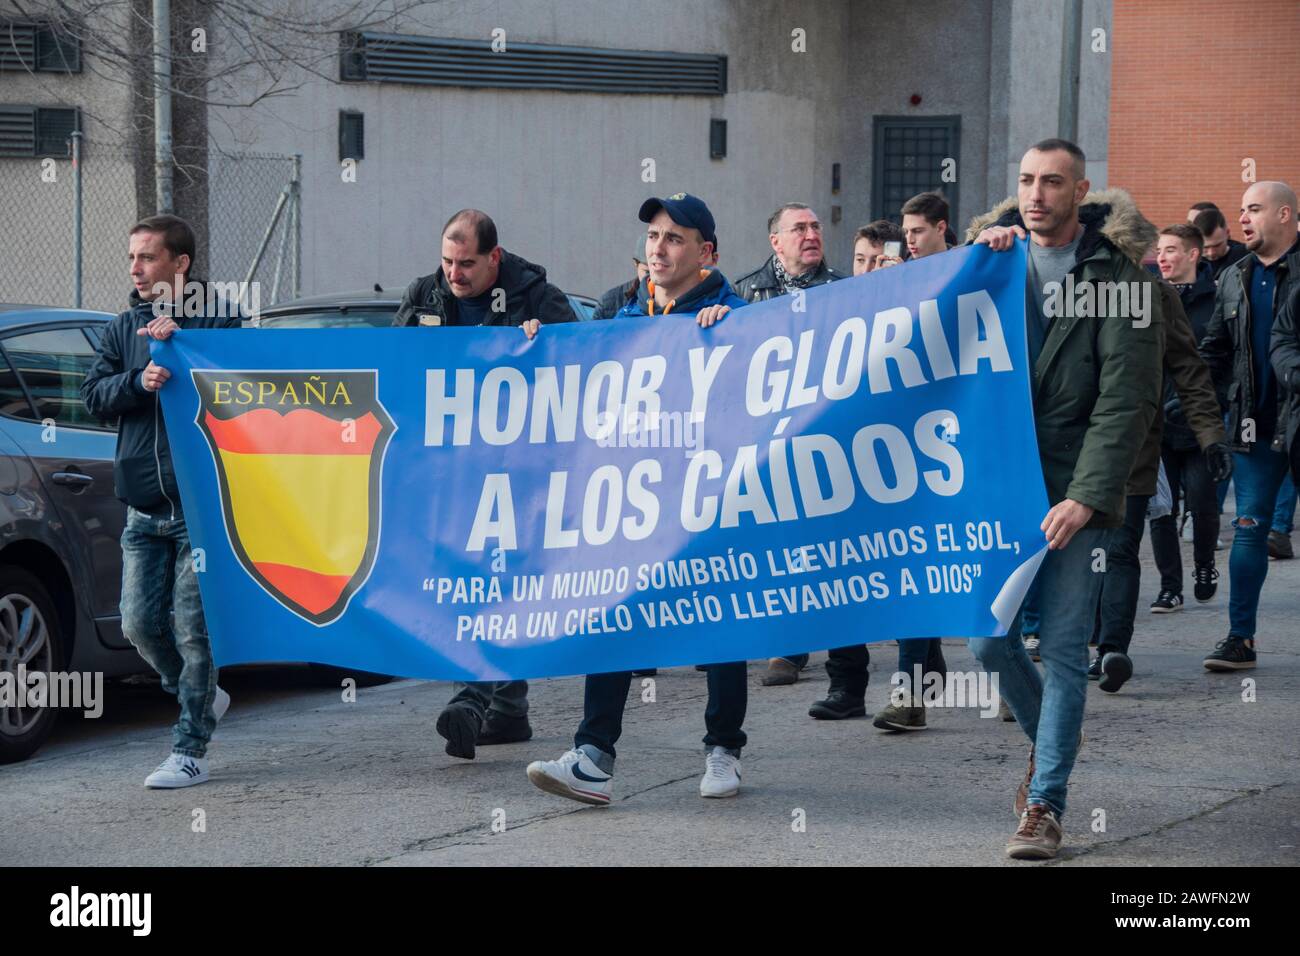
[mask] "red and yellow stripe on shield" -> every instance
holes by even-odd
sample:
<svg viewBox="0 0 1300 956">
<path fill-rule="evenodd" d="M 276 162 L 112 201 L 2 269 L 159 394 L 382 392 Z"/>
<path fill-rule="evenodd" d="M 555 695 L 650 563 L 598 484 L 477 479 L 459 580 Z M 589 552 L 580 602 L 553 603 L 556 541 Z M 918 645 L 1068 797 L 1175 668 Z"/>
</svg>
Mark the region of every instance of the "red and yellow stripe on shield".
<svg viewBox="0 0 1300 956">
<path fill-rule="evenodd" d="M 227 513 L 246 562 L 269 587 L 316 619 L 337 605 L 361 569 L 376 534 L 378 488 L 372 488 L 372 455 L 384 426 L 371 410 L 347 423 L 309 409 L 295 409 L 284 413 L 268 408 L 256 408 L 224 420 L 205 410 L 202 414 L 224 477 Z"/>
</svg>

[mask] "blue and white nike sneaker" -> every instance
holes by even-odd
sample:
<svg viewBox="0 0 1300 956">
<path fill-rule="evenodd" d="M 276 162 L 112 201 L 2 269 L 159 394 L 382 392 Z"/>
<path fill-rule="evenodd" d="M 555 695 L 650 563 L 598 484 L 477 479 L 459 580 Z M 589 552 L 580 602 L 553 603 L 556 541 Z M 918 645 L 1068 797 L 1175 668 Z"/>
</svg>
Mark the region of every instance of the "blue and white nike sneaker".
<svg viewBox="0 0 1300 956">
<path fill-rule="evenodd" d="M 601 771 L 586 752 L 580 749 L 572 749 L 554 761 L 534 761 L 527 766 L 527 774 L 533 784 L 544 791 L 583 803 L 604 806 L 610 804 L 612 788 L 612 775 Z"/>
</svg>

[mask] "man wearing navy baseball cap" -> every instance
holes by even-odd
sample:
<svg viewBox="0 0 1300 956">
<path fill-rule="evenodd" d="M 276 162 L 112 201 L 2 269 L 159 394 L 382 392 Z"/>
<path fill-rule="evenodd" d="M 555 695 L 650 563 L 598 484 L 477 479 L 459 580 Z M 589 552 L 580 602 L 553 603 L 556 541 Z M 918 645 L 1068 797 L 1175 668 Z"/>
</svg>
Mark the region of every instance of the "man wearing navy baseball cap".
<svg viewBox="0 0 1300 956">
<path fill-rule="evenodd" d="M 647 225 L 645 251 L 649 274 L 641 283 L 636 296 L 616 314 L 615 318 L 653 316 L 669 314 L 695 314 L 699 325 L 708 328 L 732 309 L 746 305 L 723 275 L 712 267 L 717 243 L 715 221 L 706 204 L 699 198 L 686 193 L 677 193 L 664 199 L 651 198 L 642 203 L 639 219 Z"/>
<path fill-rule="evenodd" d="M 716 247 L 715 222 L 707 207 L 699 198 L 681 192 L 663 199 L 649 198 L 640 209 L 640 220 L 648 224 L 645 247 L 649 275 L 639 284 L 637 294 L 613 318 L 693 314 L 700 327 L 709 327 L 732 310 L 746 305 L 722 274 L 712 267 Z M 555 760 L 533 762 L 526 768 L 530 781 L 542 790 L 588 804 L 610 804 L 616 743 L 621 734 L 623 716 L 633 673 L 621 672 L 587 675 L 585 683 L 584 716 L 575 736 L 574 748 Z M 742 661 L 707 666 L 708 698 L 705 713 L 706 770 L 699 785 L 702 798 L 733 797 L 740 788 L 740 753 L 747 740 L 742 728 L 747 705 L 746 663 Z"/>
</svg>

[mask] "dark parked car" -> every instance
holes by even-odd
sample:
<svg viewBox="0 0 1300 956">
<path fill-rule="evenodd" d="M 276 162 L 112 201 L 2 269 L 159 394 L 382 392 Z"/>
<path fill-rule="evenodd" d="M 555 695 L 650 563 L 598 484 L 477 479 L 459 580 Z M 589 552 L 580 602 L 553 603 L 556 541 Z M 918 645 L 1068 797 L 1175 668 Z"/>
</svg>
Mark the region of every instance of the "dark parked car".
<svg viewBox="0 0 1300 956">
<path fill-rule="evenodd" d="M 121 631 L 119 609 L 121 558 L 119 539 L 125 523 L 125 507 L 115 496 L 112 480 L 116 430 L 92 418 L 79 397 L 79 388 L 94 357 L 100 331 L 112 315 L 91 311 L 0 305 L 0 670 L 16 675 L 20 664 L 27 671 L 92 671 L 112 678 L 148 669 Z M 25 759 L 41 745 L 53 726 L 58 712 L 50 707 L 0 707 L 0 764 Z"/>
<path fill-rule="evenodd" d="M 110 679 L 152 671 L 122 633 L 119 607 L 122 570 L 120 539 L 126 521 L 126 507 L 114 494 L 113 472 L 117 425 L 93 419 L 78 392 L 95 355 L 101 330 L 113 316 L 104 312 L 0 304 L 0 671 L 15 675 L 5 682 L 15 687 L 20 664 L 26 672 L 98 672 Z M 26 759 L 39 748 L 53 728 L 59 711 L 50 707 L 0 707 L 0 765 Z M 391 677 L 311 664 L 312 680 L 335 687 L 344 676 L 363 686 L 390 681 Z"/>
<path fill-rule="evenodd" d="M 401 294 L 377 290 L 335 294 L 303 298 L 278 304 L 262 310 L 251 321 L 252 325 L 268 328 L 390 327 L 401 301 Z M 598 303 L 589 297 L 567 293 L 566 296 L 580 322 L 591 320 Z"/>
</svg>

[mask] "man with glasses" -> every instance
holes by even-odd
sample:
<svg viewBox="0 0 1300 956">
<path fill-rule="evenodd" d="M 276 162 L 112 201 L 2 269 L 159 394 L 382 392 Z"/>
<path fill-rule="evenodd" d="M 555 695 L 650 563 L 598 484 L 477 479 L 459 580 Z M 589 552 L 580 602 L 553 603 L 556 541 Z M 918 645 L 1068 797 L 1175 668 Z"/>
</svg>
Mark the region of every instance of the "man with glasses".
<svg viewBox="0 0 1300 956">
<path fill-rule="evenodd" d="M 772 254 L 759 268 L 739 279 L 735 284 L 737 294 L 748 302 L 757 302 L 845 278 L 825 262 L 821 222 L 810 206 L 792 201 L 781 206 L 769 217 L 768 226 Z M 808 653 L 769 659 L 768 669 L 761 682 L 766 686 L 794 684 L 808 661 Z"/>
<path fill-rule="evenodd" d="M 764 264 L 735 283 L 737 294 L 748 302 L 756 302 L 841 279 L 843 275 L 829 267 L 825 261 L 822 235 L 824 227 L 815 212 L 807 205 L 800 203 L 788 203 L 778 208 L 768 220 L 769 240 L 773 251 Z"/>
</svg>

